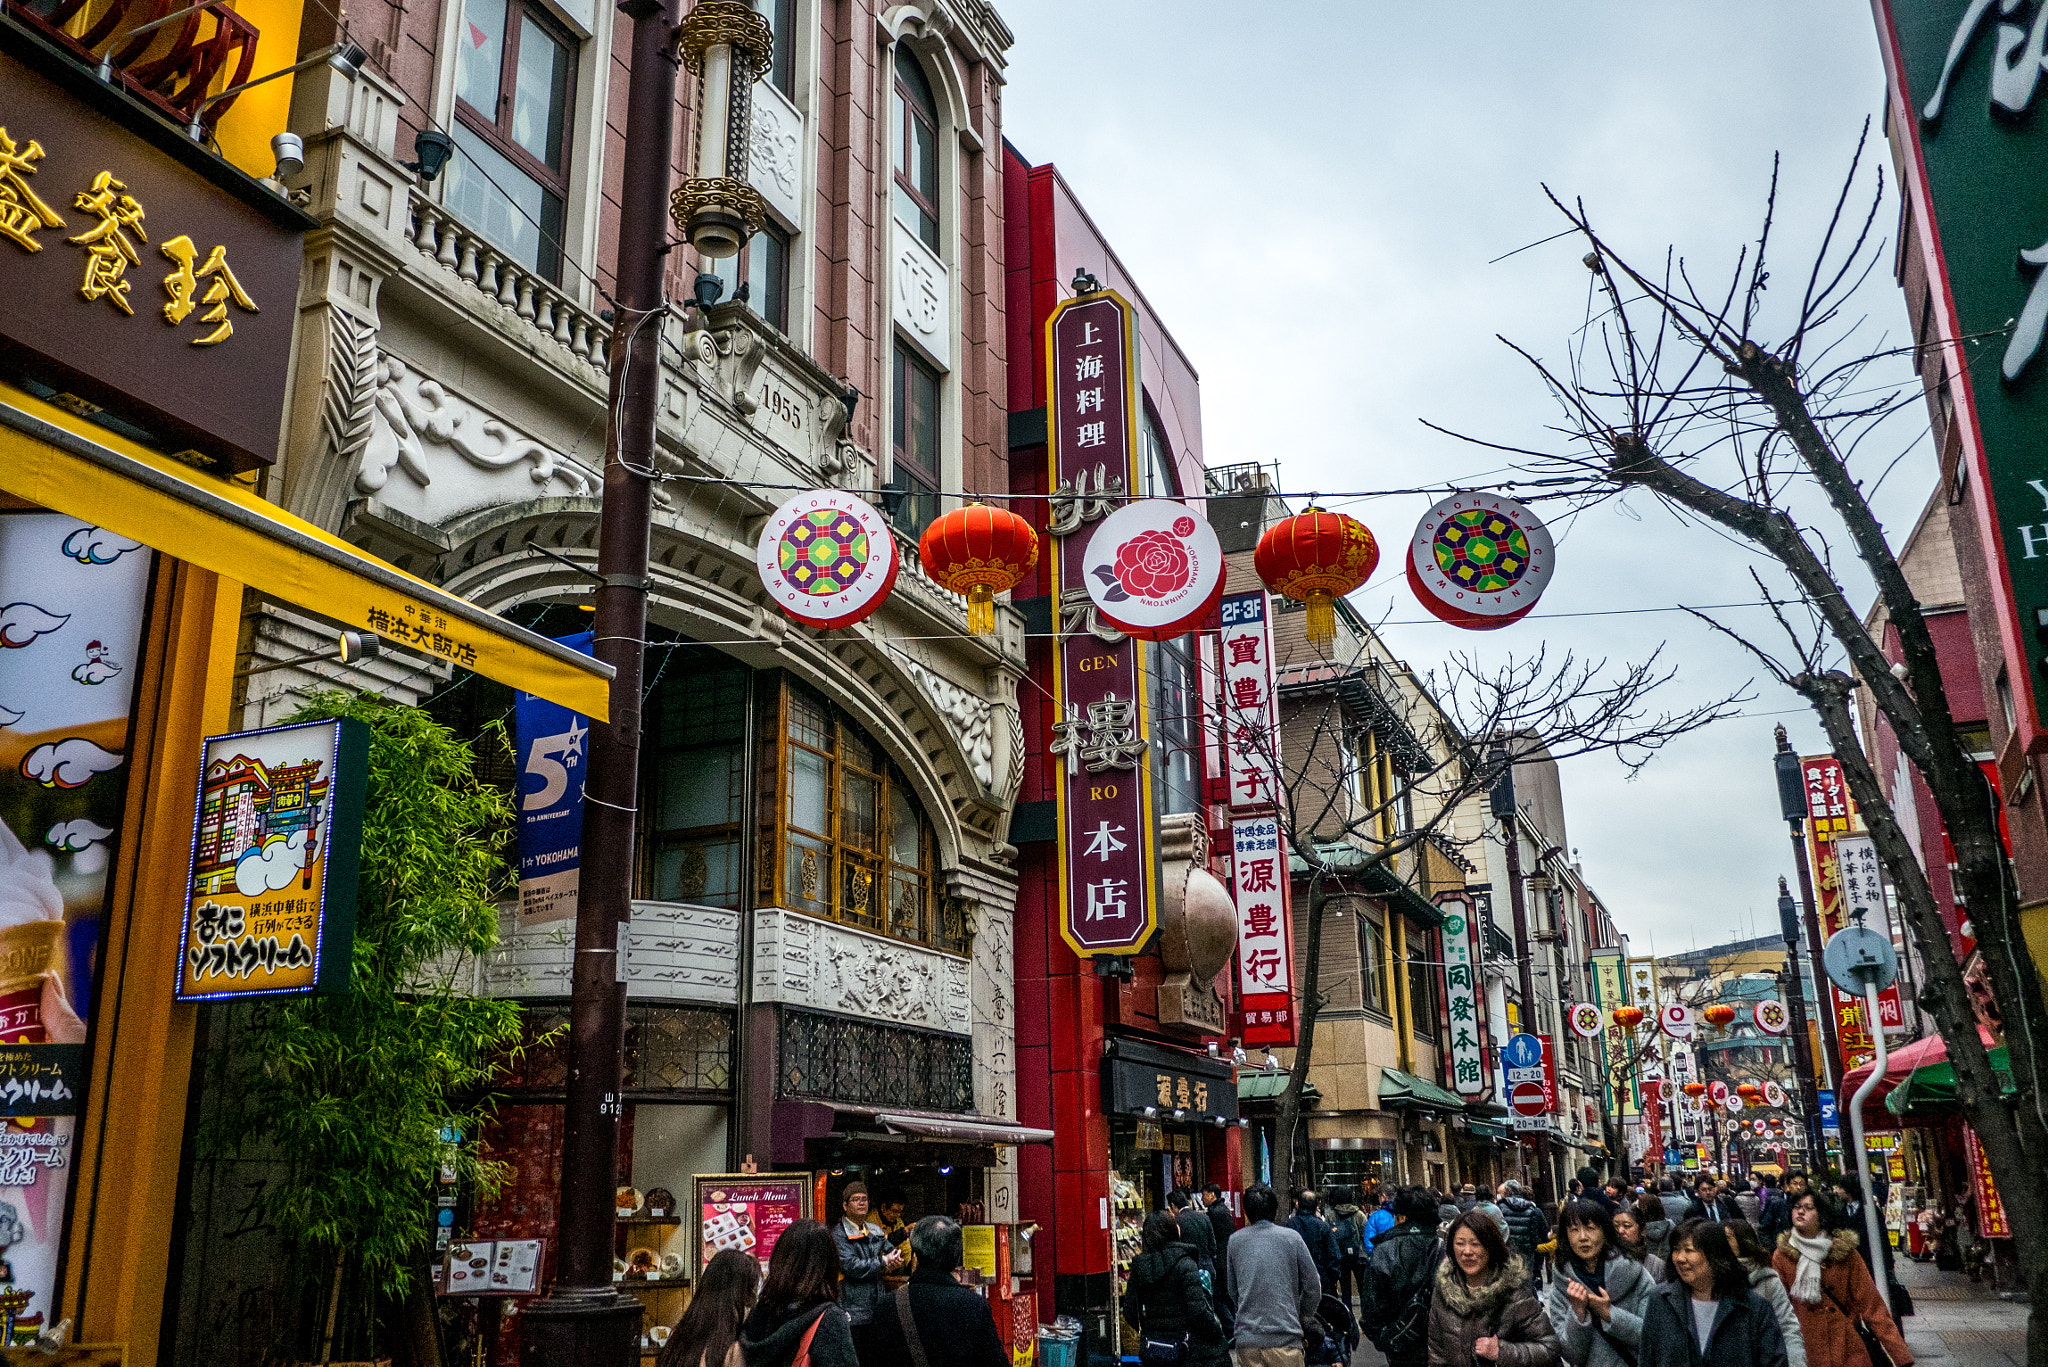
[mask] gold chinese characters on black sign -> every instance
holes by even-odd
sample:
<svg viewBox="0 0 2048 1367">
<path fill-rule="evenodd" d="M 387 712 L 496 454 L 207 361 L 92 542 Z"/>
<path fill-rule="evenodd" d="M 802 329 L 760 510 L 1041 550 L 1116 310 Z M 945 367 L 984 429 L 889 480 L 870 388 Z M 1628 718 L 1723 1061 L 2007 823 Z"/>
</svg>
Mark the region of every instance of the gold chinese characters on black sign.
<svg viewBox="0 0 2048 1367">
<path fill-rule="evenodd" d="M 10 305 L 0 316 L 0 351 L 10 372 L 82 413 L 103 407 L 161 438 L 168 449 L 187 447 L 239 469 L 274 459 L 289 359 L 291 316 L 302 258 L 299 211 L 196 149 L 176 146 L 177 155 L 103 117 L 25 65 L 0 54 L 0 293 Z"/>
</svg>

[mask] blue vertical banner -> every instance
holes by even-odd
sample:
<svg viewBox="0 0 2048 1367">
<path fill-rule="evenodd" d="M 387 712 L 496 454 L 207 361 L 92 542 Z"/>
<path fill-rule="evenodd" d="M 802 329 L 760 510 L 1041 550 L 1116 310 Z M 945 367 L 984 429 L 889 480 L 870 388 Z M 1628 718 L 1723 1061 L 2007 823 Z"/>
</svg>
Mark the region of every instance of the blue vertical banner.
<svg viewBox="0 0 2048 1367">
<path fill-rule="evenodd" d="M 580 856 L 589 723 L 586 717 L 530 693 L 516 692 L 514 726 L 518 776 L 519 928 L 524 929 L 574 918 L 580 882 Z M 593 632 L 585 631 L 557 639 L 560 643 L 586 655 L 592 654 Z"/>
<path fill-rule="evenodd" d="M 1835 1093 L 1831 1090 L 1821 1090 L 1816 1093 L 1822 1132 L 1825 1137 L 1838 1139 L 1840 1135 L 1840 1126 Z"/>
</svg>

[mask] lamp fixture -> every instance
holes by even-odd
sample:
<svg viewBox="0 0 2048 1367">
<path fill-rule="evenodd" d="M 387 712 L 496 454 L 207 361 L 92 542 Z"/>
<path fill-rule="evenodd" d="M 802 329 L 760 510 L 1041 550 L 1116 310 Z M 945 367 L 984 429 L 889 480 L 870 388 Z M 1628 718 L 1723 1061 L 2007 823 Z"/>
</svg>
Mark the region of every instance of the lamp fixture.
<svg viewBox="0 0 2048 1367">
<path fill-rule="evenodd" d="M 1218 1041 L 1211 1039 L 1206 1042 L 1206 1052 L 1210 1058 L 1218 1058 L 1220 1053 Z"/>
<path fill-rule="evenodd" d="M 686 240 L 702 257 L 715 260 L 735 256 L 767 220 L 766 200 L 748 182 L 752 86 L 772 62 L 773 28 L 747 0 L 698 0 L 676 33 L 676 51 L 684 67 L 699 79 L 693 175 L 671 194 L 671 215 Z"/>
<path fill-rule="evenodd" d="M 286 177 L 296 175 L 304 168 L 304 142 L 299 135 L 289 132 L 279 132 L 270 140 L 275 166 L 272 178 L 281 183 Z"/>
<path fill-rule="evenodd" d="M 294 64 L 208 96 L 195 108 L 186 132 L 196 141 L 204 140 L 205 130 L 202 120 L 205 111 L 214 105 L 258 85 L 323 64 L 328 65 L 344 76 L 352 79 L 368 58 L 367 49 L 352 41 L 330 45 Z"/>
<path fill-rule="evenodd" d="M 1149 1120 L 1156 1119 L 1159 1114 L 1158 1108 L 1155 1106 L 1148 1105 L 1140 1109 L 1140 1114 L 1143 1118 Z"/>
<path fill-rule="evenodd" d="M 243 678 L 321 660 L 330 660 L 344 664 L 351 664 L 380 655 L 383 648 L 383 639 L 371 633 L 344 631 L 339 633 L 336 647 L 331 651 L 324 648 L 239 672 L 234 677 Z"/>
<path fill-rule="evenodd" d="M 1185 1121 L 1187 1114 L 1186 1108 L 1177 1108 L 1172 1111 L 1172 1119 L 1177 1123 Z"/>
<path fill-rule="evenodd" d="M 423 183 L 429 184 L 436 180 L 452 155 L 454 148 L 452 137 L 441 130 L 429 127 L 421 129 L 416 136 L 414 147 L 416 160 L 398 162 L 404 167 L 415 172 Z"/>
</svg>

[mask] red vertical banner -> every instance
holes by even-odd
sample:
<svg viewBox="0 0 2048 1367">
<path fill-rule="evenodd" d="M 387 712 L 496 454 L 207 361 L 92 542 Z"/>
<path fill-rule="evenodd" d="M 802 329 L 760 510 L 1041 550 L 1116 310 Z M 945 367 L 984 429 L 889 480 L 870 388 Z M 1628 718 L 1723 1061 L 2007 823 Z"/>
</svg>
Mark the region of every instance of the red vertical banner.
<svg viewBox="0 0 2048 1367">
<path fill-rule="evenodd" d="M 1559 1094 L 1556 1077 L 1556 1053 L 1553 1038 L 1548 1035 L 1542 1035 L 1543 1069 L 1543 1087 L 1546 1113 L 1558 1113 L 1560 1109 Z"/>
<path fill-rule="evenodd" d="M 1972 1188 L 1976 1196 L 1980 1236 L 1987 1238 L 2011 1238 L 2012 1231 L 1976 1133 L 1967 1123 L 1964 1127 L 1966 1153 Z"/>
<path fill-rule="evenodd" d="M 1053 490 L 1049 527 L 1059 643 L 1050 752 L 1062 765 L 1055 791 L 1060 833 L 1057 845 L 1064 941 L 1080 956 L 1135 954 L 1156 927 L 1156 884 L 1143 660 L 1137 645 L 1098 616 L 1081 577 L 1085 551 L 1101 519 L 1128 499 L 1136 440 L 1138 350 L 1135 311 L 1115 292 L 1103 291 L 1061 302 L 1048 320 L 1048 430 Z"/>
<path fill-rule="evenodd" d="M 1815 886 L 1816 910 L 1824 942 L 1845 924 L 1845 904 L 1843 879 L 1835 842 L 1862 829 L 1838 760 L 1831 755 L 1801 757 L 1809 814 L 1805 837 Z M 1854 1067 L 1874 1057 L 1874 1044 L 1864 1022 L 1861 1002 L 1829 984 L 1828 993 L 1846 1066 Z"/>
<path fill-rule="evenodd" d="M 1233 878 L 1238 920 L 1239 995 L 1244 1043 L 1290 1048 L 1295 1042 L 1295 1015 L 1291 979 L 1292 960 L 1289 870 L 1286 844 L 1275 815 L 1240 818 L 1233 823 Z"/>
</svg>

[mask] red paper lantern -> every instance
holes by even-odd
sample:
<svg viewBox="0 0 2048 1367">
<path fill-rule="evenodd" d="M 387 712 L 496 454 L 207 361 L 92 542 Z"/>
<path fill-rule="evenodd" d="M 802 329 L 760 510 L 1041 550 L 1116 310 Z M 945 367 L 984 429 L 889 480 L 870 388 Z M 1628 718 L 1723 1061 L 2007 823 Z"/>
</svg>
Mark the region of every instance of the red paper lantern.
<svg viewBox="0 0 2048 1367">
<path fill-rule="evenodd" d="M 1754 1103 L 1760 1094 L 1762 1089 L 1752 1083 L 1743 1083 L 1736 1088 L 1737 1093 L 1747 1102 Z"/>
<path fill-rule="evenodd" d="M 1644 1018 L 1644 1012 L 1639 1008 L 1629 1004 L 1615 1008 L 1611 1015 L 1616 1025 L 1626 1030 L 1633 1030 Z"/>
<path fill-rule="evenodd" d="M 1689 1097 L 1696 1099 L 1708 1091 L 1705 1084 L 1696 1081 L 1685 1083 L 1682 1089 Z"/>
<path fill-rule="evenodd" d="M 1736 1013 L 1734 1006 L 1724 1003 L 1717 1003 L 1706 1007 L 1702 1014 L 1707 1021 L 1718 1029 L 1723 1029 L 1734 1020 Z"/>
<path fill-rule="evenodd" d="M 924 572 L 942 587 L 968 596 L 968 630 L 975 635 L 992 635 L 995 629 L 994 593 L 1012 589 L 1038 561 L 1038 536 L 1024 519 L 1009 511 L 976 503 L 942 515 L 927 527 L 920 540 L 919 553 Z"/>
<path fill-rule="evenodd" d="M 1379 550 L 1370 530 L 1353 517 L 1313 508 L 1275 524 L 1263 534 L 1254 553 L 1254 566 L 1264 584 L 1273 592 L 1307 604 L 1306 636 L 1311 643 L 1325 650 L 1335 639 L 1333 599 L 1355 590 L 1367 580 L 1378 562 Z"/>
</svg>

